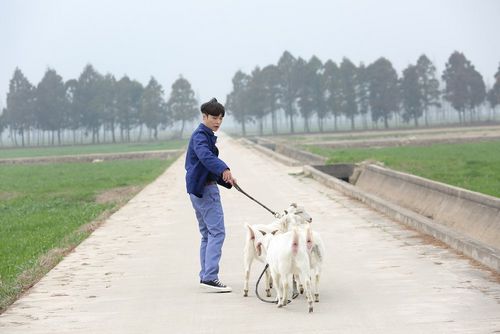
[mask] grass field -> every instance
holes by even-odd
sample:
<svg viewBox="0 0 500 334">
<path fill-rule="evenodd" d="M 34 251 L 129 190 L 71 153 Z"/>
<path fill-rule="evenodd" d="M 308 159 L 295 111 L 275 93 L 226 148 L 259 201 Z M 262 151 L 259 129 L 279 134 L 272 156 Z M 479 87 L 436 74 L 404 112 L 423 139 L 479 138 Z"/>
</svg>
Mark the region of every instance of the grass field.
<svg viewBox="0 0 500 334">
<path fill-rule="evenodd" d="M 428 146 L 411 147 L 371 148 L 330 149 L 321 147 L 307 146 L 306 150 L 327 157 L 329 164 L 344 162 L 360 162 L 364 160 L 374 160 L 382 162 L 390 168 L 474 191 L 493 196 L 500 197 L 500 141 L 487 141 L 482 142 L 455 144 L 439 144 Z"/>
<path fill-rule="evenodd" d="M 24 165 L 0 165 L 0 311 L 18 296 L 21 291 L 32 284 L 61 259 L 65 252 L 71 249 L 88 236 L 92 229 L 88 224 L 115 210 L 139 191 L 142 187 L 155 179 L 171 164 L 172 160 L 118 160 L 95 164 L 87 163 L 40 164 Z"/>
<path fill-rule="evenodd" d="M 41 147 L 33 148 L 0 148 L 0 159 L 5 158 L 33 157 L 48 156 L 75 155 L 81 154 L 104 153 L 118 153 L 142 151 L 164 150 L 175 149 L 180 149 L 187 145 L 187 140 L 172 140 L 170 141 L 161 142 L 141 143 L 117 144 L 89 145 L 67 146 Z"/>
</svg>

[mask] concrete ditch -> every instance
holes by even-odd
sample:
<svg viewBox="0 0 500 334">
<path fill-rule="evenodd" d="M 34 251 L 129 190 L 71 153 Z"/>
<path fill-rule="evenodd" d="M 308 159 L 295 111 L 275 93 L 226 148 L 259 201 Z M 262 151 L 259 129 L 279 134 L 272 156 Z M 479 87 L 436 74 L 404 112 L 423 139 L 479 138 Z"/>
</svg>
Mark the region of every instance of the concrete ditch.
<svg viewBox="0 0 500 334">
<path fill-rule="evenodd" d="M 427 179 L 425 187 L 415 185 L 412 180 L 416 176 L 393 171 L 373 165 L 367 165 L 361 173 L 356 185 L 343 181 L 312 166 L 304 166 L 304 173 L 311 176 L 318 181 L 357 199 L 375 209 L 421 232 L 432 236 L 495 271 L 500 274 L 500 249 L 495 246 L 499 240 L 498 236 L 500 232 L 500 199 L 496 199 L 499 203 L 491 202 L 491 198 L 486 199 L 494 205 L 485 205 L 477 201 L 482 194 L 474 194 L 475 200 L 456 196 L 452 193 L 446 195 L 447 186 Z M 464 210 L 471 209 L 475 218 L 473 225 L 467 220 L 471 217 L 464 216 L 451 224 L 445 222 L 450 221 L 455 217 L 461 217 L 452 209 L 463 205 Z M 408 201 L 398 202 L 397 198 L 410 200 L 417 193 L 419 194 L 412 203 L 421 205 L 426 211 L 417 210 L 415 206 L 401 206 Z M 401 178 L 402 173 L 408 180 L 404 182 Z M 401 183 L 398 188 L 388 186 Z M 435 200 L 435 206 L 427 204 Z M 374 174 L 373 169 L 383 173 Z M 379 191 L 372 191 L 379 185 Z M 408 192 L 407 188 L 415 188 Z M 423 211 L 429 216 L 422 215 Z M 380 178 L 381 174 L 386 176 Z M 482 230 L 487 227 L 487 231 Z"/>
<path fill-rule="evenodd" d="M 245 142 L 269 156 L 291 166 L 304 165 L 303 169 L 304 173 L 325 184 L 365 203 L 371 207 L 425 234 L 430 235 L 446 244 L 452 248 L 477 261 L 500 274 L 500 198 L 489 196 L 404 173 L 399 172 L 373 164 L 338 164 L 332 165 L 314 164 L 322 159 L 314 159 L 312 163 L 306 159 L 311 153 L 301 154 L 297 148 L 280 149 L 277 153 L 278 144 L 273 145 L 272 141 L 260 140 Z"/>
</svg>

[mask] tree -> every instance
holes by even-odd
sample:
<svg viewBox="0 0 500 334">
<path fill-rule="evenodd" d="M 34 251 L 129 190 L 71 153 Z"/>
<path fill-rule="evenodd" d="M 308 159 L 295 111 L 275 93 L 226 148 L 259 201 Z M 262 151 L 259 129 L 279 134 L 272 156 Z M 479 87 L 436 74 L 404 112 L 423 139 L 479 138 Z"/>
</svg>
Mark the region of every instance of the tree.
<svg viewBox="0 0 500 334">
<path fill-rule="evenodd" d="M 276 114 L 279 109 L 280 105 L 281 92 L 280 79 L 280 73 L 278 67 L 274 65 L 269 65 L 263 68 L 261 73 L 264 86 L 265 94 L 264 100 L 265 108 L 269 114 L 271 112 L 272 131 L 273 135 L 277 134 L 277 118 Z"/>
<path fill-rule="evenodd" d="M 117 102 L 118 120 L 120 124 L 120 136 L 122 141 L 125 140 L 130 143 L 130 130 L 139 123 L 139 113 L 141 98 L 143 90 L 143 85 L 135 80 L 131 80 L 128 76 L 123 76 L 117 83 Z"/>
<path fill-rule="evenodd" d="M 413 118 L 415 126 L 418 126 L 418 120 L 423 114 L 423 93 L 419 84 L 419 77 L 418 68 L 413 65 L 409 65 L 403 72 L 403 76 L 401 79 L 401 83 L 402 99 L 404 111 L 402 115 L 405 122 L 409 122 Z"/>
<path fill-rule="evenodd" d="M 61 145 L 61 131 L 68 126 L 68 121 L 67 108 L 68 104 L 66 98 L 66 88 L 62 78 L 54 69 L 48 69 L 36 89 L 36 117 L 38 125 L 42 130 L 51 131 L 52 135 L 51 143 L 54 145 L 54 133 L 57 132 L 58 144 Z"/>
<path fill-rule="evenodd" d="M 198 103 L 194 96 L 195 95 L 188 80 L 184 79 L 182 76 L 174 82 L 172 86 L 172 90 L 169 99 L 167 103 L 167 107 L 172 116 L 174 121 L 181 121 L 181 129 L 179 135 L 180 138 L 182 138 L 183 132 L 185 125 L 186 121 L 194 120 L 198 114 L 197 105 Z"/>
<path fill-rule="evenodd" d="M 498 70 L 494 76 L 495 80 L 495 82 L 493 86 L 489 91 L 487 97 L 489 103 L 491 108 L 493 111 L 493 118 L 495 118 L 495 110 L 498 105 L 500 105 L 500 64 Z"/>
<path fill-rule="evenodd" d="M 334 116 L 334 129 L 337 130 L 337 120 L 341 113 L 340 78 L 340 71 L 336 63 L 328 59 L 324 66 L 324 71 L 323 75 L 324 77 L 325 87 L 326 109 L 330 113 Z"/>
<path fill-rule="evenodd" d="M 310 132 L 309 121 L 310 118 L 313 114 L 317 107 L 317 102 L 315 98 L 315 91 L 318 87 L 317 79 L 318 75 L 317 72 L 322 66 L 318 58 L 313 57 L 310 62 L 307 62 L 301 58 L 297 59 L 296 69 L 297 73 L 301 80 L 299 82 L 298 99 L 297 103 L 300 112 L 304 120 L 304 132 Z"/>
<path fill-rule="evenodd" d="M 140 120 L 146 125 L 150 132 L 153 131 L 154 140 L 158 140 L 158 127 L 161 123 L 168 124 L 168 121 L 166 113 L 166 105 L 163 97 L 164 93 L 161 85 L 152 77 L 151 78 L 142 95 L 141 99 Z"/>
<path fill-rule="evenodd" d="M 4 144 L 3 143 L 2 136 L 4 131 L 7 127 L 6 117 L 6 110 L 4 107 L 2 110 L 2 113 L 0 113 L 0 145 Z"/>
<path fill-rule="evenodd" d="M 425 55 L 421 55 L 417 61 L 416 69 L 418 77 L 418 82 L 420 89 L 420 93 L 422 101 L 422 106 L 424 114 L 425 121 L 425 125 L 428 126 L 428 112 L 430 107 L 434 106 L 441 107 L 440 100 L 440 95 L 439 82 L 436 76 L 436 68 L 432 63 Z"/>
<path fill-rule="evenodd" d="M 370 110 L 369 99 L 369 80 L 368 73 L 367 69 L 362 62 L 357 69 L 356 78 L 357 78 L 356 83 L 356 93 L 359 113 L 362 115 L 363 123 L 363 127 L 366 129 L 368 125 L 367 122 L 367 116 Z"/>
<path fill-rule="evenodd" d="M 226 107 L 231 113 L 236 122 L 240 123 L 242 127 L 242 132 L 243 136 L 246 136 L 246 123 L 253 120 L 249 110 L 248 96 L 249 86 L 251 80 L 250 76 L 241 71 L 237 71 L 232 80 L 233 85 L 233 89 L 231 93 L 227 95 L 226 103 Z"/>
<path fill-rule="evenodd" d="M 263 122 L 265 116 L 270 110 L 266 108 L 266 96 L 267 94 L 265 84 L 265 79 L 264 75 L 259 67 L 257 67 L 252 71 L 247 94 L 247 102 L 249 114 L 253 116 L 259 123 L 259 134 L 263 136 Z"/>
<path fill-rule="evenodd" d="M 116 143 L 115 127 L 118 122 L 118 111 L 117 82 L 114 76 L 108 73 L 103 78 L 99 83 L 102 107 L 101 112 L 102 112 L 101 116 L 102 124 L 106 134 L 106 129 L 111 131 L 112 142 Z"/>
<path fill-rule="evenodd" d="M 25 144 L 25 135 L 34 124 L 34 118 L 35 94 L 33 85 L 27 79 L 19 68 L 15 68 L 13 77 L 10 82 L 9 87 L 9 91 L 7 94 L 7 99 L 6 120 L 10 127 L 13 130 L 21 135 L 22 145 L 24 148 Z"/>
<path fill-rule="evenodd" d="M 287 51 L 285 51 L 279 60 L 277 65 L 280 72 L 281 80 L 281 85 L 282 93 L 281 91 L 282 102 L 281 100 L 282 107 L 290 121 L 290 129 L 291 133 L 294 133 L 294 117 L 296 114 L 295 105 L 298 97 L 299 83 L 298 85 L 299 77 L 296 69 L 297 65 L 297 60 Z"/>
<path fill-rule="evenodd" d="M 471 113 L 471 119 L 473 118 L 473 114 L 476 112 L 476 108 L 484 102 L 486 98 L 486 89 L 484 81 L 482 75 L 472 67 L 470 74 L 470 92 L 469 109 Z"/>
<path fill-rule="evenodd" d="M 304 119 L 304 131 L 309 133 L 309 120 L 315 112 L 318 117 L 319 127 L 322 132 L 323 128 L 323 120 L 326 115 L 325 86 L 323 75 L 323 65 L 317 56 L 312 56 L 310 60 L 306 63 L 303 59 L 299 58 L 297 62 L 297 72 L 301 80 L 299 82 L 300 84 L 298 94 L 299 99 L 297 104 Z"/>
<path fill-rule="evenodd" d="M 65 84 L 65 96 L 67 103 L 67 107 L 68 123 L 67 127 L 72 130 L 73 134 L 73 144 L 76 144 L 76 132 L 80 125 L 80 117 L 78 108 L 77 103 L 75 99 L 75 95 L 77 90 L 78 82 L 76 79 L 69 79 Z"/>
<path fill-rule="evenodd" d="M 380 58 L 368 67 L 370 87 L 370 107 L 372 111 L 372 118 L 374 122 L 378 122 L 381 118 L 384 122 L 385 129 L 389 127 L 388 120 L 391 119 L 393 113 L 398 111 L 400 98 L 397 73 L 394 69 L 390 61 L 382 57 Z"/>
<path fill-rule="evenodd" d="M 486 96 L 486 92 L 483 79 L 463 53 L 455 51 L 450 57 L 447 63 L 444 71 L 442 77 L 446 84 L 445 93 L 445 99 L 450 102 L 453 108 L 459 112 L 460 123 L 465 121 L 465 112 L 469 109 L 471 122 L 472 121 L 474 108 L 483 103 Z"/>
<path fill-rule="evenodd" d="M 99 142 L 98 133 L 101 123 L 102 112 L 103 106 L 100 92 L 102 76 L 95 70 L 91 64 L 87 64 L 78 80 L 74 94 L 74 102 L 79 118 L 80 123 L 86 130 L 92 132 L 92 143 Z"/>
<path fill-rule="evenodd" d="M 339 91 L 341 112 L 351 121 L 351 130 L 355 130 L 355 123 L 354 121 L 355 117 L 358 113 L 358 109 L 356 91 L 356 87 L 357 77 L 356 79 L 357 70 L 356 66 L 347 58 L 343 58 L 340 68 L 339 75 L 340 73 L 340 87 Z"/>
</svg>

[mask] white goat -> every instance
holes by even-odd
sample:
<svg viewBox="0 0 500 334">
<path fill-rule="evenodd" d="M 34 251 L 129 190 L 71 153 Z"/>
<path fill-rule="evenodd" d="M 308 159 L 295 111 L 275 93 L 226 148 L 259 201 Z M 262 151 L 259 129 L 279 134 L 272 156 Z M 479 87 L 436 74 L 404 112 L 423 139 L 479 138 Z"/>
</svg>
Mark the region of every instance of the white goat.
<svg viewBox="0 0 500 334">
<path fill-rule="evenodd" d="M 305 293 L 307 300 L 309 313 L 313 312 L 313 299 L 311 290 L 310 269 L 310 261 L 309 254 L 313 245 L 309 242 L 311 233 L 310 229 L 307 227 L 305 234 L 295 230 L 273 236 L 269 234 L 265 237 L 259 243 L 263 245 L 266 250 L 266 259 L 268 263 L 272 278 L 276 286 L 278 303 L 278 307 L 284 307 L 288 302 L 289 290 L 292 286 L 292 277 L 295 275 L 299 282 L 303 284 Z"/>
<path fill-rule="evenodd" d="M 324 257 L 325 252 L 324 245 L 323 241 L 319 233 L 310 229 L 310 225 L 297 220 L 294 215 L 286 215 L 286 219 L 281 220 L 286 224 L 284 228 L 291 229 L 297 229 L 306 237 L 308 242 L 312 245 L 309 255 L 311 274 L 311 279 L 313 283 L 313 287 L 315 299 L 315 302 L 319 302 L 319 285 L 321 273 L 322 265 Z M 301 293 L 303 293 L 303 287 L 299 287 Z M 310 236 L 306 236 L 307 233 L 310 233 Z"/>
<path fill-rule="evenodd" d="M 282 233 L 288 231 L 289 224 L 308 224 L 312 222 L 311 216 L 301 207 L 294 203 L 292 203 L 285 211 L 285 215 L 281 215 L 272 222 L 268 224 L 255 224 L 251 226 L 247 225 L 247 232 L 244 249 L 244 268 L 245 272 L 244 289 L 244 297 L 248 296 L 249 286 L 249 280 L 251 267 L 254 260 L 265 263 L 265 257 L 260 249 L 258 249 L 256 242 L 256 237 L 261 238 L 268 233 Z M 270 291 L 272 284 L 269 274 L 266 270 L 265 277 L 265 288 L 267 297 L 272 296 Z"/>
</svg>

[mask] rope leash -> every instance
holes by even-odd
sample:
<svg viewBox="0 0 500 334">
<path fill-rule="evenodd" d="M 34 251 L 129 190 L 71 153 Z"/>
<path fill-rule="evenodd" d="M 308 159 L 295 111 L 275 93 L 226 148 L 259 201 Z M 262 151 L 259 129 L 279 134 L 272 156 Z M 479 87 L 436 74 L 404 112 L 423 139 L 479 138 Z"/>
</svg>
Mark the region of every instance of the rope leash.
<svg viewBox="0 0 500 334">
<path fill-rule="evenodd" d="M 261 297 L 258 291 L 258 287 L 261 279 L 262 279 L 262 277 L 269 266 L 269 264 L 266 264 L 266 265 L 264 268 L 257 281 L 255 291 L 256 296 L 262 301 L 268 303 L 272 303 L 277 304 L 277 300 L 271 301 L 272 300 L 267 300 Z M 291 303 L 293 299 L 297 298 L 297 297 L 299 294 L 296 287 L 295 281 L 294 280 L 293 285 L 292 300 L 288 300 L 288 302 L 286 303 L 290 304 Z"/>
<path fill-rule="evenodd" d="M 277 303 L 277 301 L 274 301 L 266 300 L 260 296 L 259 292 L 258 291 L 258 286 L 261 279 L 264 274 L 269 266 L 267 263 L 263 270 L 258 279 L 256 284 L 255 291 L 256 296 L 262 301 L 268 303 Z"/>
<path fill-rule="evenodd" d="M 274 211 L 270 209 L 245 192 L 240 186 L 235 183 L 234 186 L 237 190 L 255 202 L 260 205 L 272 214 L 274 215 L 272 216 L 276 216 L 277 212 Z"/>
</svg>

